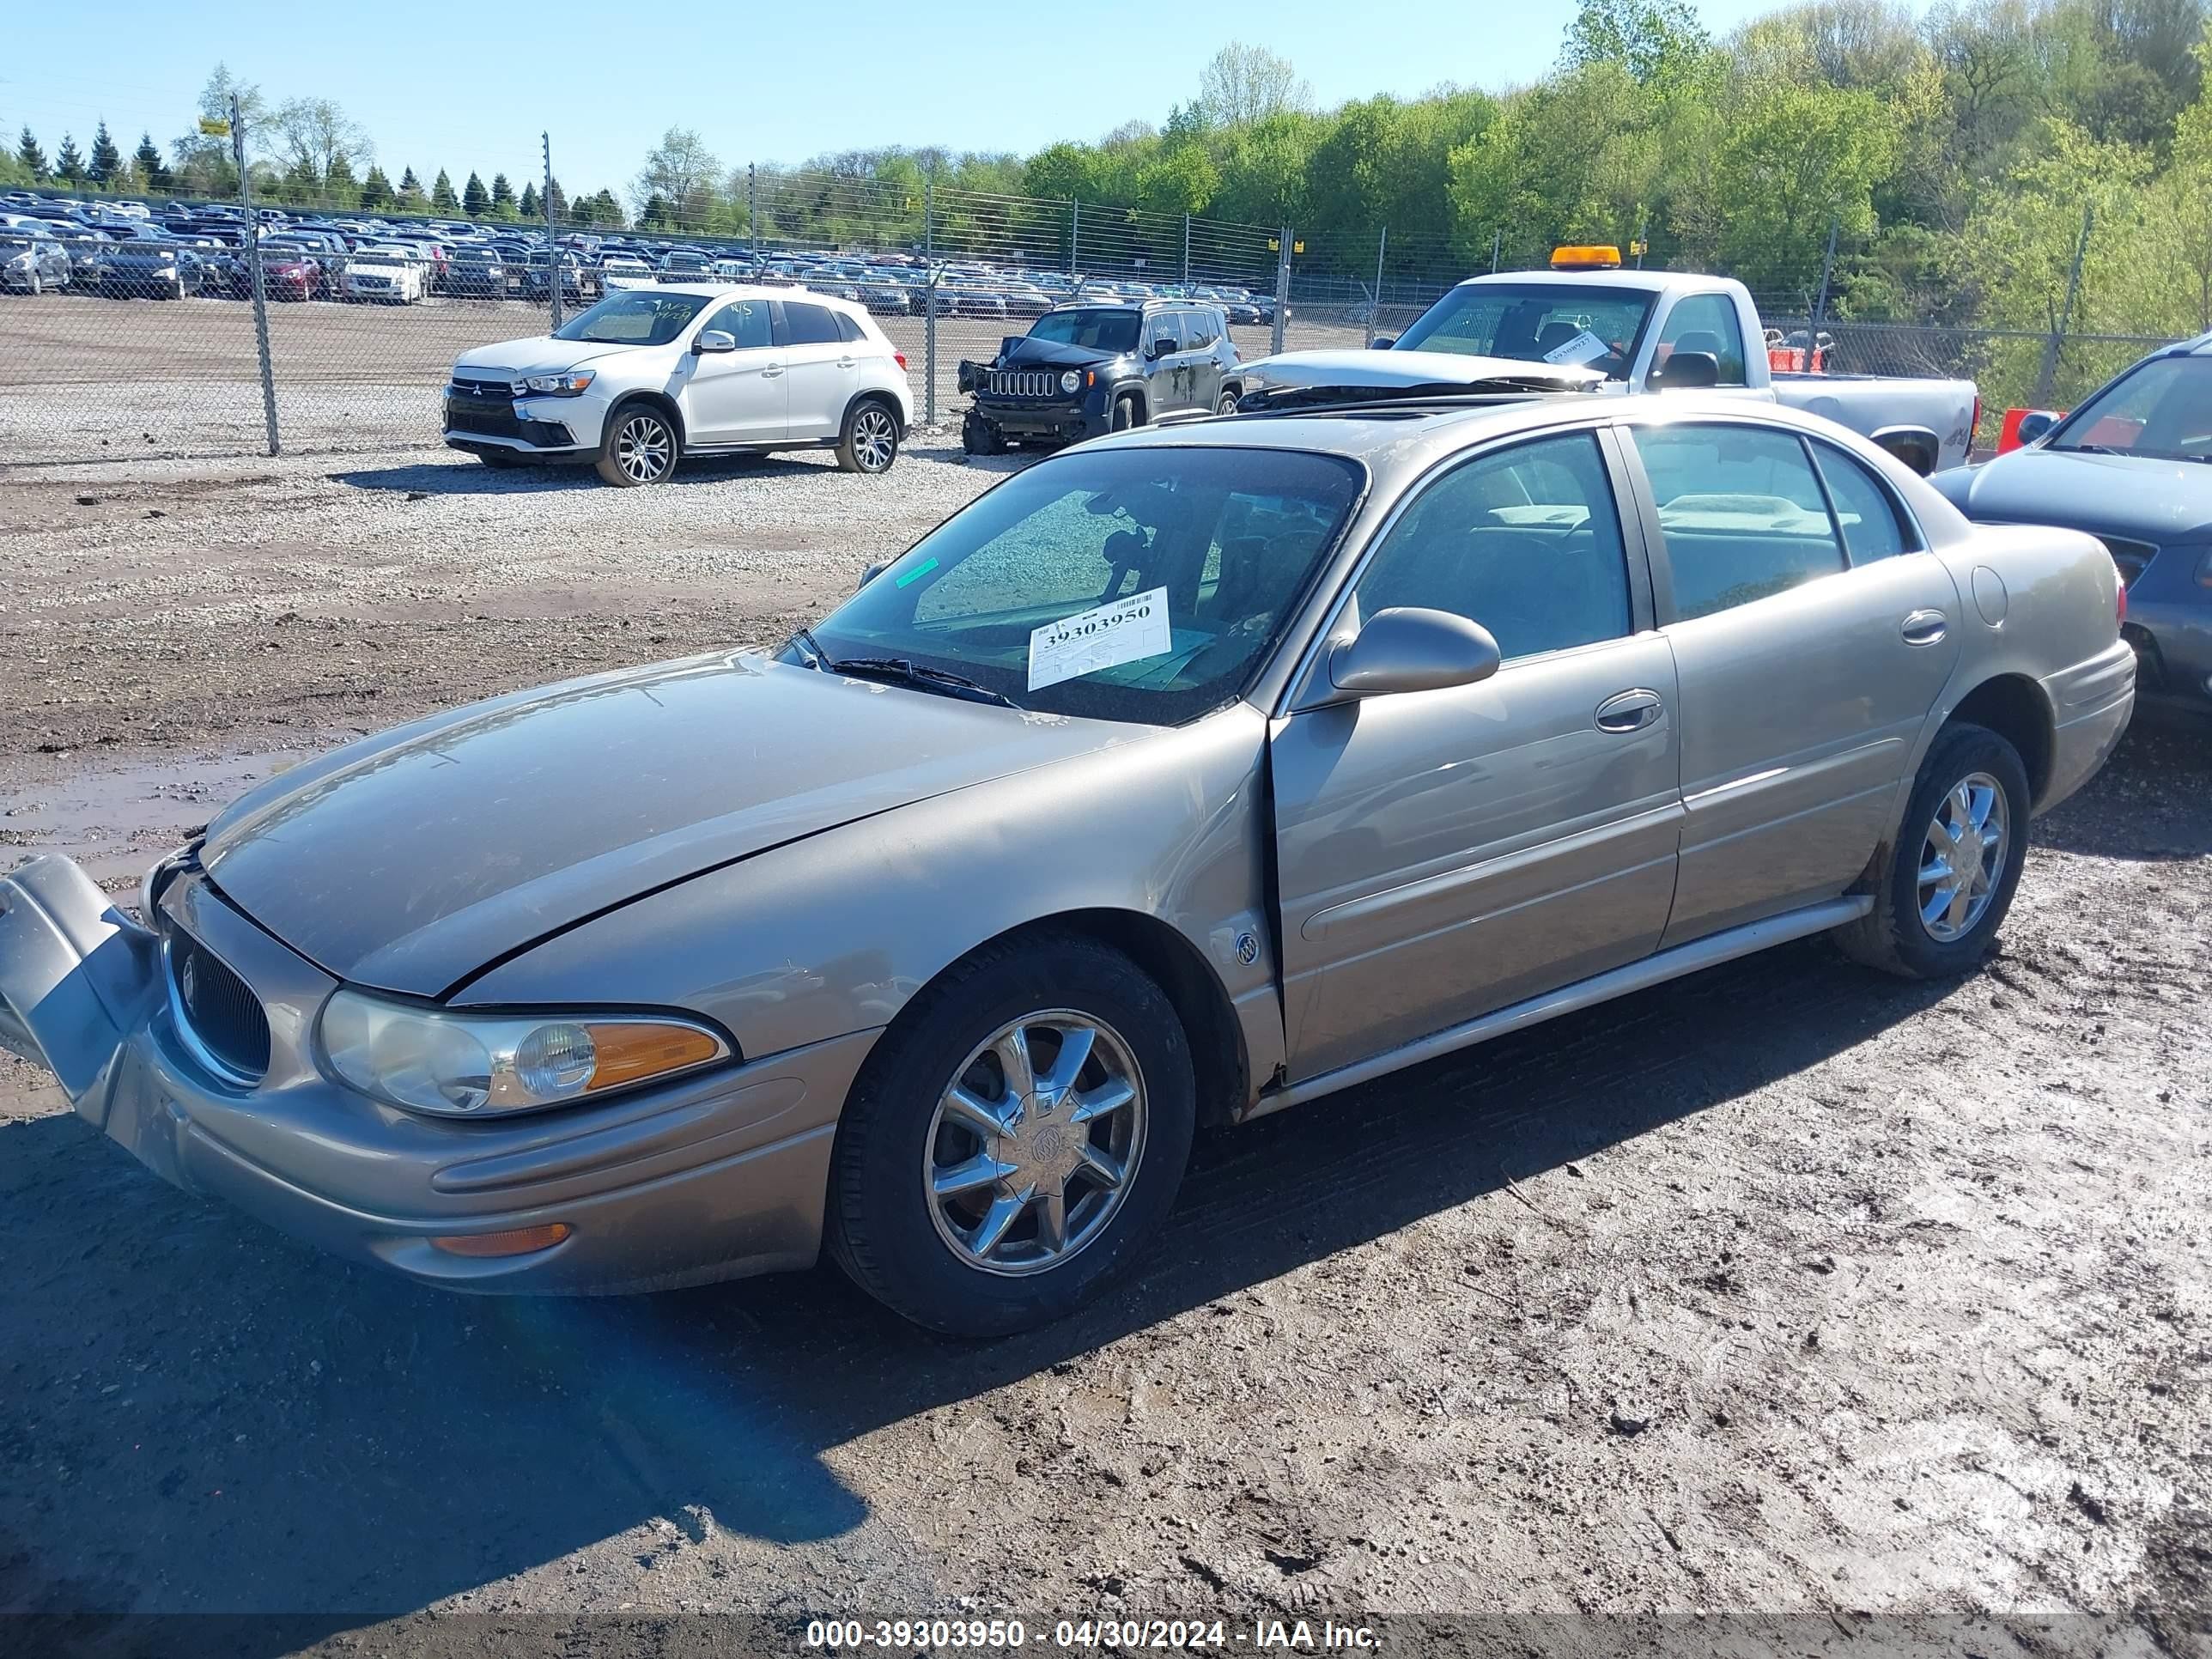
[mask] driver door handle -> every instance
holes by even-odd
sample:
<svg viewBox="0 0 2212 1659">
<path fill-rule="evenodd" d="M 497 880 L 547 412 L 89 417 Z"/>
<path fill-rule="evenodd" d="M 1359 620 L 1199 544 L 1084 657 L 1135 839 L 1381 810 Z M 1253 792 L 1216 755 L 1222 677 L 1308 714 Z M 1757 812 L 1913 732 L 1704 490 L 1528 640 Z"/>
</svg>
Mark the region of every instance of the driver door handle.
<svg viewBox="0 0 2212 1659">
<path fill-rule="evenodd" d="M 1598 705 L 1594 720 L 1599 730 L 1618 734 L 1632 733 L 1654 725 L 1664 713 L 1663 702 L 1656 691 L 1640 688 L 1620 692 Z"/>
<path fill-rule="evenodd" d="M 1943 611 L 1934 609 L 1921 609 L 1905 617 L 1901 624 L 1902 637 L 1909 646 L 1928 646 L 1942 641 L 1947 631 L 1948 619 Z"/>
<path fill-rule="evenodd" d="M 763 378 L 775 378 L 784 374 L 784 366 L 780 360 L 770 360 L 763 365 L 761 371 Z"/>
</svg>

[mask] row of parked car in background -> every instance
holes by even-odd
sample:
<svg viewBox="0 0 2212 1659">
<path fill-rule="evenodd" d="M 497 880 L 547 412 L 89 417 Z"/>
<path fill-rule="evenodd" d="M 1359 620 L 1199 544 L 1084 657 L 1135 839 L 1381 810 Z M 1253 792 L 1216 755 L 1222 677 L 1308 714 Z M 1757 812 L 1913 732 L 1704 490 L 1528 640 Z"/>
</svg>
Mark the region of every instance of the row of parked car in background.
<svg viewBox="0 0 2212 1659">
<path fill-rule="evenodd" d="M 805 252 L 574 231 L 555 240 L 532 227 L 362 216 L 295 216 L 267 208 L 258 214 L 264 291 L 270 300 L 411 303 L 434 297 L 545 302 L 557 281 L 565 302 L 581 304 L 622 288 L 659 283 L 717 282 L 805 288 L 884 316 L 925 315 L 933 296 L 939 318 L 1035 318 L 1077 297 L 1109 302 L 1171 298 L 1218 305 L 1231 325 L 1267 325 L 1275 319 L 1274 299 L 1232 284 L 1148 283 L 1072 274 L 1018 259 L 944 262 L 914 252 Z M 20 191 L 0 195 L 0 289 L 27 295 L 67 289 L 122 298 L 250 297 L 245 213 L 228 205 L 96 202 Z"/>
</svg>

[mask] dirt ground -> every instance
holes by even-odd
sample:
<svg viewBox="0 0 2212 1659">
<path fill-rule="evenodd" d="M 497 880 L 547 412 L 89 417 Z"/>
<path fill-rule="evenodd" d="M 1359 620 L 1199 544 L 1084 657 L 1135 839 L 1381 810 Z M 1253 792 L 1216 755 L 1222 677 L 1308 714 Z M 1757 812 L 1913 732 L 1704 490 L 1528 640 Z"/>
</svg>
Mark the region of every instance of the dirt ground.
<svg viewBox="0 0 2212 1659">
<path fill-rule="evenodd" d="M 458 1299 L 349 1266 L 169 1188 L 54 1103 L 31 1068 L 0 1056 L 0 1613 L 295 1612 L 307 1621 L 233 1650 L 407 1650 L 433 1614 L 560 1615 L 563 1653 L 627 1650 L 621 1618 L 738 1607 L 776 1614 L 1456 1612 L 1626 1616 L 1796 1611 L 1845 1633 L 1860 1613 L 2113 1613 L 2128 1627 L 2110 1651 L 2203 1654 L 2212 1625 L 2212 732 L 2145 721 L 2090 789 L 2043 822 L 1998 958 L 1965 983 L 1932 988 L 1871 977 L 1810 940 L 1202 1141 L 1180 1206 L 1143 1276 L 1073 1322 L 988 1347 L 921 1336 L 849 1289 L 833 1271 L 640 1299 L 571 1302 Z M 662 490 L 616 493 L 567 477 L 497 475 L 415 449 L 347 459 L 15 471 L 0 486 L 0 858 L 52 847 L 77 852 L 115 889 L 253 776 L 358 730 L 556 675 L 780 633 L 988 480 L 927 447 L 884 484 L 797 461 L 700 470 Z"/>
</svg>

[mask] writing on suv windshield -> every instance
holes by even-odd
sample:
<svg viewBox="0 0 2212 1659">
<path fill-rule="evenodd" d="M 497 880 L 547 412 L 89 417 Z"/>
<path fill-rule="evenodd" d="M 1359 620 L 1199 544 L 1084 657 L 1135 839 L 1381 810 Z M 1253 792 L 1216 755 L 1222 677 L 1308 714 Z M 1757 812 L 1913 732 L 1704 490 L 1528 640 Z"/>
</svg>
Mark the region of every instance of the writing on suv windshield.
<svg viewBox="0 0 2212 1659">
<path fill-rule="evenodd" d="M 1038 319 L 1030 331 L 1030 338 L 1118 355 L 1133 351 L 1137 347 L 1139 320 L 1136 313 L 1127 309 L 1072 309 L 1051 313 Z"/>
<path fill-rule="evenodd" d="M 1458 287 L 1443 295 L 1401 336 L 1395 349 L 1445 352 L 1598 368 L 1610 379 L 1624 379 L 1656 296 L 1593 285 L 1481 283 Z"/>
<path fill-rule="evenodd" d="M 556 331 L 554 337 L 565 341 L 612 344 L 663 345 L 674 339 L 708 303 L 707 296 L 629 290 L 608 296 Z"/>
<path fill-rule="evenodd" d="M 2158 459 L 2212 461 L 2212 359 L 2193 356 L 2157 358 L 2142 365 L 2078 410 L 2045 442 L 2051 450 L 2115 453 Z"/>
<path fill-rule="evenodd" d="M 896 675 L 915 689 L 998 700 L 1051 713 L 1154 724 L 1180 724 L 1241 695 L 1280 635 L 1361 491 L 1364 471 L 1341 457 L 1291 450 L 1157 447 L 1054 457 L 1015 476 L 947 521 L 783 653 L 792 663 Z"/>
</svg>

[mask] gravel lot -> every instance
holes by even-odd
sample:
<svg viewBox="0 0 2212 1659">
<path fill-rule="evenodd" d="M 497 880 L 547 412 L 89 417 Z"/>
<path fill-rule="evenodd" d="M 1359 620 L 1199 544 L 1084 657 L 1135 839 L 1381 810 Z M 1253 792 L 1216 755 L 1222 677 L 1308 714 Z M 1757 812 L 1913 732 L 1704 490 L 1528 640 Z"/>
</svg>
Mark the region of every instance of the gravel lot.
<svg viewBox="0 0 2212 1659">
<path fill-rule="evenodd" d="M 1999 958 L 1966 983 L 1935 988 L 1870 977 L 1808 941 L 1202 1142 L 1179 1212 L 1140 1281 L 1058 1328 L 985 1348 L 927 1339 L 869 1304 L 833 1272 L 620 1302 L 454 1299 L 347 1266 L 173 1191 L 52 1103 L 29 1066 L 0 1062 L 0 1613 L 298 1611 L 331 1649 L 407 1645 L 430 1614 L 913 1612 L 1460 1611 L 1604 1613 L 1800 1610 L 1850 1637 L 1858 1612 L 2117 1613 L 2135 1625 L 2116 1651 L 2202 1652 L 2212 1610 L 2212 734 L 2144 722 L 2093 788 L 2045 822 Z M 925 442 L 887 481 L 850 478 L 811 459 L 698 467 L 656 491 L 614 492 L 574 475 L 499 475 L 422 448 L 319 459 L 16 468 L 0 503 L 0 857 L 57 846 L 83 854 L 115 890 L 252 776 L 361 729 L 556 675 L 781 634 L 994 476 Z M 617 1650 L 623 1626 L 574 1624 L 559 1651 Z"/>
</svg>

